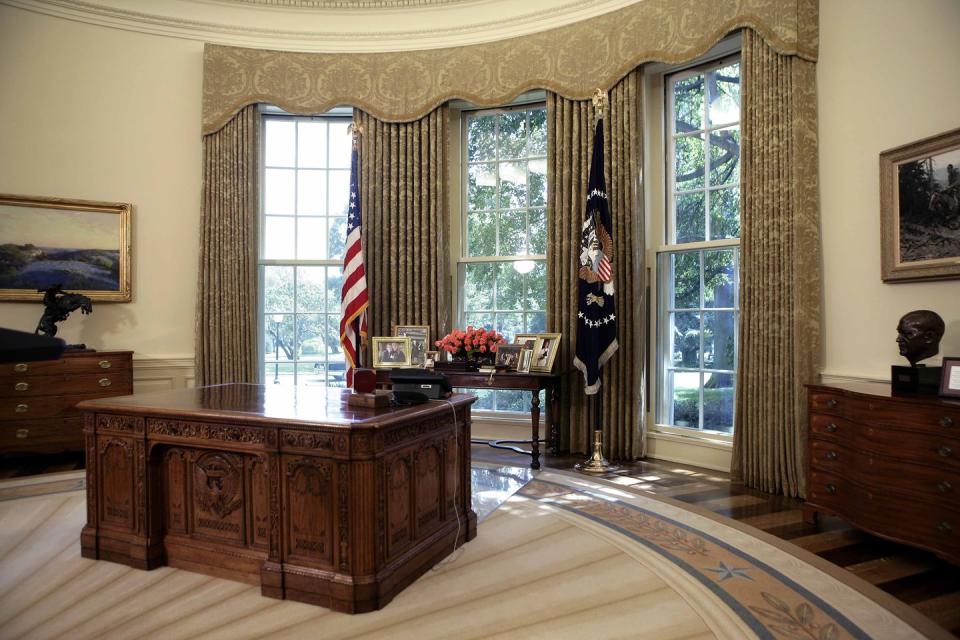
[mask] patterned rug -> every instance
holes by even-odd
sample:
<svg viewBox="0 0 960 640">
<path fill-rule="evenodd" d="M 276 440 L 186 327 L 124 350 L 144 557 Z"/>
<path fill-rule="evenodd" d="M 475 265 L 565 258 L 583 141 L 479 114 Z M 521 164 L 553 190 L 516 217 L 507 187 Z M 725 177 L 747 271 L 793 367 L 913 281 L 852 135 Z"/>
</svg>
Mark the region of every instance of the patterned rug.
<svg viewBox="0 0 960 640">
<path fill-rule="evenodd" d="M 0 638 L 324 638 L 648 638 L 653 639 L 762 638 L 822 640 L 849 638 L 947 638 L 951 636 L 906 606 L 818 558 L 749 527 L 685 505 L 572 474 L 544 470 L 480 522 L 478 537 L 411 585 L 380 612 L 351 616 L 308 605 L 264 598 L 257 587 L 169 568 L 147 572 L 80 557 L 79 534 L 86 513 L 81 481 L 67 474 L 42 488 L 28 482 L 0 483 Z"/>
</svg>

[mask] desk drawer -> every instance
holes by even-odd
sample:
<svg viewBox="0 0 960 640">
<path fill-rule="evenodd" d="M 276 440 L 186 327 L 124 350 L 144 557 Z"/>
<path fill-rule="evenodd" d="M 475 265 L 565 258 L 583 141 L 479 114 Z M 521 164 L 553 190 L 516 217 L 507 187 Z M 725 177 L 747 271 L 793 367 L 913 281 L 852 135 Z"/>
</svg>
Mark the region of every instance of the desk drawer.
<svg viewBox="0 0 960 640">
<path fill-rule="evenodd" d="M 53 417 L 79 413 L 74 407 L 81 399 L 85 399 L 89 396 L 78 397 L 74 396 L 30 396 L 19 398 L 0 398 L 0 422 L 15 420 L 21 421 L 29 419 Z"/>
<path fill-rule="evenodd" d="M 956 409 L 950 407 L 930 407 L 918 405 L 912 405 L 905 411 L 903 405 L 883 400 L 850 399 L 846 414 L 849 419 L 866 424 L 890 426 L 892 428 L 904 428 L 949 437 L 960 437 L 960 403 Z"/>
<path fill-rule="evenodd" d="M 0 447 L 5 452 L 15 450 L 20 451 L 41 450 L 83 450 L 82 416 L 64 418 L 33 419 L 16 422 L 7 422 L 0 424 Z"/>
</svg>

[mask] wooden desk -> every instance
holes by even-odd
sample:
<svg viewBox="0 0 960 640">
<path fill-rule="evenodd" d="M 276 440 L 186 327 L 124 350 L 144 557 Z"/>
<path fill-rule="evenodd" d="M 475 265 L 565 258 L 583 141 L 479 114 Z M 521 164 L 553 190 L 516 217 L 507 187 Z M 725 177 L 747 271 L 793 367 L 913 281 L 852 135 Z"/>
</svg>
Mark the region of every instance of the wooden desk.
<svg viewBox="0 0 960 640">
<path fill-rule="evenodd" d="M 111 560 L 146 570 L 167 565 L 261 585 L 263 595 L 314 603 L 351 614 L 381 608 L 406 586 L 476 533 L 476 515 L 471 509 L 470 440 L 470 406 L 476 399 L 465 395 L 404 409 L 370 409 L 347 407 L 344 390 L 232 384 L 176 391 L 83 401 L 87 470 L 87 522 L 81 537 L 83 557 Z"/>
<path fill-rule="evenodd" d="M 535 470 L 540 469 L 540 405 L 539 392 L 544 389 L 547 408 L 546 419 L 549 438 L 548 442 L 555 452 L 558 443 L 557 424 L 559 393 L 561 377 L 555 374 L 535 372 L 531 373 L 503 372 L 492 375 L 488 373 L 436 370 L 445 375 L 453 388 L 468 388 L 510 390 L 527 390 L 531 392 L 531 451 L 527 452 L 518 448 L 501 446 L 531 456 L 531 468 Z M 390 385 L 390 369 L 379 369 L 377 373 L 377 383 L 384 385 Z M 495 441 L 494 445 L 510 442 L 527 444 L 527 441 Z"/>
</svg>

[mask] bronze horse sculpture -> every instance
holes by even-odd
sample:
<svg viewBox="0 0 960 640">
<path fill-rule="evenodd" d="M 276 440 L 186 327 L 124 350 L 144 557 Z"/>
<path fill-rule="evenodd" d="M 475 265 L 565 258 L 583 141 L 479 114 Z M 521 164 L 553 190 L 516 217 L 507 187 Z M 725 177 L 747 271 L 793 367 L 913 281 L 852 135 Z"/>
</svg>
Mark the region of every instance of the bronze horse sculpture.
<svg viewBox="0 0 960 640">
<path fill-rule="evenodd" d="M 61 285 L 57 284 L 45 289 L 38 289 L 39 293 L 44 293 L 43 302 L 45 309 L 36 329 L 35 334 L 52 337 L 56 335 L 57 331 L 56 323 L 65 320 L 69 314 L 79 308 L 82 314 L 92 314 L 92 302 L 89 297 L 79 294 L 64 292 Z"/>
</svg>

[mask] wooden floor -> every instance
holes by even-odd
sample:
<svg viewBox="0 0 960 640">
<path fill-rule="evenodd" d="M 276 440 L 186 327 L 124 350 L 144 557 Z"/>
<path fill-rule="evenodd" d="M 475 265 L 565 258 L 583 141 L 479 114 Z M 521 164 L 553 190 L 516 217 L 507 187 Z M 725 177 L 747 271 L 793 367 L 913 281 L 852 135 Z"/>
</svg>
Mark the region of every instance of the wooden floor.
<svg viewBox="0 0 960 640">
<path fill-rule="evenodd" d="M 941 561 L 931 554 L 865 534 L 849 527 L 837 518 L 824 518 L 815 526 L 802 522 L 801 501 L 763 493 L 746 487 L 730 478 L 730 474 L 656 460 L 628 464 L 607 478 L 616 482 L 699 506 L 758 528 L 795 544 L 845 569 L 915 608 L 960 638 L 960 568 Z M 83 468 L 83 453 L 51 456 L 0 456 L 0 479 Z M 525 465 L 530 459 L 508 451 L 496 450 L 484 445 L 473 445 L 473 456 L 476 460 L 507 465 Z M 544 467 L 567 470 L 582 459 L 578 456 L 558 456 L 546 455 Z"/>
</svg>

